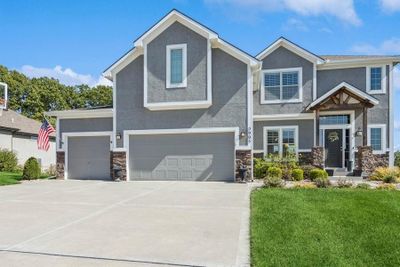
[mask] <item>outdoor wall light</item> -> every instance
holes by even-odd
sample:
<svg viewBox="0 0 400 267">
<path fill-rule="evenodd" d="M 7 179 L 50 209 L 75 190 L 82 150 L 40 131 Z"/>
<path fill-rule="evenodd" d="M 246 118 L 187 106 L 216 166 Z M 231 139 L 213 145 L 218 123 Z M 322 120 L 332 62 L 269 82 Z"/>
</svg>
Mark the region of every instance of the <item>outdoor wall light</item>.
<svg viewBox="0 0 400 267">
<path fill-rule="evenodd" d="M 116 135 L 116 139 L 119 140 L 121 139 L 121 133 L 117 133 Z"/>
<path fill-rule="evenodd" d="M 240 138 L 244 138 L 246 135 L 246 133 L 242 131 L 241 133 L 240 131 Z"/>
<path fill-rule="evenodd" d="M 355 133 L 355 136 L 360 137 L 364 134 L 363 133 L 361 129 L 359 127 Z"/>
</svg>

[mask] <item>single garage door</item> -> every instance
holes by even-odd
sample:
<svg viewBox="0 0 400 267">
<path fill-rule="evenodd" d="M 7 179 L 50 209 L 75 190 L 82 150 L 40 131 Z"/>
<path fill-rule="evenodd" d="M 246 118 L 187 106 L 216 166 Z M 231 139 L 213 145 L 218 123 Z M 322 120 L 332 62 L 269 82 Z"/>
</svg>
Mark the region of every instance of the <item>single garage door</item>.
<svg viewBox="0 0 400 267">
<path fill-rule="evenodd" d="M 129 156 L 130 180 L 180 180 L 203 181 L 233 181 L 234 171 L 234 133 L 203 133 L 201 134 L 179 134 L 145 135 L 131 135 L 129 141 Z"/>
<path fill-rule="evenodd" d="M 68 137 L 68 175 L 68 179 L 82 179 L 105 180 L 110 180 L 110 136 L 81 136 L 77 137 Z"/>
</svg>

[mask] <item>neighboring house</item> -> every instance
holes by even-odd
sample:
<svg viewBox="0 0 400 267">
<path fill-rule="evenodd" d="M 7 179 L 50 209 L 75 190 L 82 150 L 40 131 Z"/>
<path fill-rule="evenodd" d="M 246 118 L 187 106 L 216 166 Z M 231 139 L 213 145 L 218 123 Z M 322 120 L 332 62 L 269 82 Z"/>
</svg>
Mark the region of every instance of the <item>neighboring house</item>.
<svg viewBox="0 0 400 267">
<path fill-rule="evenodd" d="M 48 151 L 38 150 L 37 145 L 37 138 L 41 123 L 32 119 L 26 117 L 12 110 L 2 107 L 0 110 L 0 149 L 7 149 L 16 152 L 19 165 L 23 165 L 28 158 L 33 156 L 38 159 L 43 170 L 49 169 L 52 164 L 54 166 L 56 162 L 55 155 L 55 135 L 53 134 L 50 138 L 50 147 Z"/>
<path fill-rule="evenodd" d="M 246 168 L 251 176 L 253 156 L 265 156 L 269 154 L 284 155 L 289 151 L 298 156 L 300 161 L 322 167 L 342 169 L 353 164 L 359 171 L 369 171 L 373 166 L 393 164 L 393 135 L 392 70 L 400 57 L 339 57 L 317 56 L 283 38 L 279 39 L 255 58 L 220 38 L 217 33 L 177 11 L 173 10 L 136 40 L 133 48 L 105 71 L 104 76 L 113 81 L 113 108 L 47 112 L 49 116 L 57 116 L 57 167 L 59 176 L 68 179 L 114 179 L 113 165 L 122 167 L 122 180 L 214 180 L 233 181 L 239 178 L 239 169 Z M 367 147 L 370 142 L 374 151 Z"/>
</svg>

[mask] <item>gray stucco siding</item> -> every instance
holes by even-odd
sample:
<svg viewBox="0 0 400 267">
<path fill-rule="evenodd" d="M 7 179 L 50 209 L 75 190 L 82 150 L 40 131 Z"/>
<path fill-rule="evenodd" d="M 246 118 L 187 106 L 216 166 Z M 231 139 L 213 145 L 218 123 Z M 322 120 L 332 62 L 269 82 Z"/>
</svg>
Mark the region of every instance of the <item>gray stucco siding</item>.
<svg viewBox="0 0 400 267">
<path fill-rule="evenodd" d="M 206 100 L 207 86 L 207 39 L 176 21 L 147 45 L 147 49 L 148 91 L 148 103 L 184 101 L 195 101 Z M 166 47 L 173 44 L 187 44 L 187 87 L 183 88 L 166 88 Z"/>
<path fill-rule="evenodd" d="M 263 85 L 261 85 L 261 89 L 254 92 L 253 96 L 254 114 L 258 115 L 271 114 L 299 113 L 303 112 L 306 106 L 312 102 L 313 86 L 313 63 L 301 57 L 285 48 L 280 47 L 262 60 L 262 70 L 271 69 L 293 68 L 302 67 L 302 81 L 303 99 L 302 103 L 293 103 L 271 104 L 260 104 L 261 99 L 260 90 L 264 90 Z"/>
<path fill-rule="evenodd" d="M 137 58 L 116 74 L 116 124 L 117 132 L 121 133 L 125 130 L 166 129 L 215 127 L 239 127 L 240 131 L 247 132 L 247 65 L 219 49 L 212 49 L 212 83 L 213 85 L 212 106 L 206 109 L 180 110 L 158 111 L 151 111 L 143 107 L 143 55 Z M 239 141 L 241 145 L 247 145 L 247 138 L 243 138 Z M 117 142 L 118 147 L 122 147 L 123 143 L 122 139 Z"/>
<path fill-rule="evenodd" d="M 298 126 L 298 138 L 299 140 L 298 149 L 311 149 L 314 144 L 314 120 L 285 120 L 281 121 L 254 121 L 254 142 L 253 146 L 254 150 L 264 150 L 263 141 L 263 127 L 268 127 L 291 126 Z"/>
<path fill-rule="evenodd" d="M 113 124 L 111 116 L 110 118 L 97 118 L 75 119 L 60 119 L 59 122 L 60 134 L 60 138 L 62 138 L 62 134 L 64 133 L 77 132 L 85 132 L 108 131 L 112 131 L 113 129 Z M 59 145 L 61 146 L 61 141 Z"/>
</svg>

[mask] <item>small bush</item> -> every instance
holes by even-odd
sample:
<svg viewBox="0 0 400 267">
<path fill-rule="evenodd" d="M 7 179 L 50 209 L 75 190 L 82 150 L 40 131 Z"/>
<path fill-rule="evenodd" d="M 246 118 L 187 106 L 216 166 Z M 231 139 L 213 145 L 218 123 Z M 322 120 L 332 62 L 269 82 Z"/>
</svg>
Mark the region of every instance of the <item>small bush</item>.
<svg viewBox="0 0 400 267">
<path fill-rule="evenodd" d="M 256 158 L 255 160 L 254 158 L 254 176 L 257 178 L 261 179 L 265 177 L 266 177 L 268 169 L 271 165 L 271 163 L 264 160 L 265 159 L 260 159 Z"/>
<path fill-rule="evenodd" d="M 314 179 L 315 185 L 320 188 L 327 188 L 330 184 L 329 180 L 327 179 L 329 178 L 323 178 L 319 177 Z"/>
<path fill-rule="evenodd" d="M 280 168 L 276 167 L 270 167 L 267 172 L 267 177 L 272 177 L 282 179 L 282 170 Z"/>
<path fill-rule="evenodd" d="M 337 187 L 340 188 L 349 188 L 353 186 L 353 182 L 349 180 L 343 179 L 339 179 L 337 182 Z"/>
<path fill-rule="evenodd" d="M 304 178 L 304 171 L 301 169 L 293 169 L 292 174 L 292 179 L 295 181 L 302 181 Z"/>
<path fill-rule="evenodd" d="M 376 188 L 376 189 L 381 190 L 396 190 L 396 186 L 394 184 L 388 183 L 382 183 L 384 184 L 379 184 Z"/>
<path fill-rule="evenodd" d="M 301 165 L 301 170 L 302 168 L 304 175 L 303 173 L 304 179 L 309 179 L 311 180 L 310 174 L 311 170 L 315 169 L 315 167 L 311 165 L 303 165 L 302 167 Z"/>
<path fill-rule="evenodd" d="M 15 152 L 5 149 L 0 149 L 0 171 L 11 172 L 12 172 L 16 171 L 18 162 L 17 156 Z"/>
<path fill-rule="evenodd" d="M 324 170 L 317 168 L 315 168 L 310 171 L 310 178 L 313 182 L 316 179 L 320 178 L 321 179 L 328 179 L 328 173 Z"/>
<path fill-rule="evenodd" d="M 40 178 L 41 172 L 39 164 L 36 158 L 32 157 L 31 157 L 25 162 L 24 166 L 22 179 L 23 178 L 25 180 L 29 180 L 36 179 Z"/>
<path fill-rule="evenodd" d="M 49 168 L 46 169 L 44 173 L 48 176 L 56 176 L 56 166 L 53 164 L 52 163 L 49 167 Z"/>
<path fill-rule="evenodd" d="M 283 181 L 280 177 L 276 176 L 268 176 L 264 178 L 264 183 L 266 187 L 282 187 L 284 185 Z"/>
<path fill-rule="evenodd" d="M 371 188 L 370 184 L 366 183 L 361 183 L 357 185 L 357 188 L 362 189 L 370 189 Z"/>
<path fill-rule="evenodd" d="M 313 183 L 309 182 L 308 182 L 298 182 L 294 184 L 293 188 L 300 189 L 314 189 L 318 187 Z"/>
<path fill-rule="evenodd" d="M 393 183 L 400 181 L 400 168 L 396 167 L 387 168 L 385 167 L 377 167 L 374 172 L 370 175 L 369 179 L 371 180 L 388 182 Z"/>
</svg>

